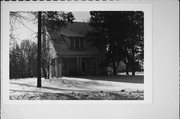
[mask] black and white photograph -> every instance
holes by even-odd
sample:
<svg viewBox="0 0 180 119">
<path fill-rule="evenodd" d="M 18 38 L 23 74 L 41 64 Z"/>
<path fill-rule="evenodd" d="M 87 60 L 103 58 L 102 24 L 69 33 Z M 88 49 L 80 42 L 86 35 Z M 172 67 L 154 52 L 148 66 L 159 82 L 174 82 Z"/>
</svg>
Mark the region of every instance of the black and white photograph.
<svg viewBox="0 0 180 119">
<path fill-rule="evenodd" d="M 74 0 L 46 0 L 28 1 L 1 1 L 1 42 L 1 60 L 0 64 L 1 70 L 1 117 L 7 119 L 72 119 L 179 119 L 179 19 L 179 1 L 173 0 L 160 1 L 158 0 L 136 0 L 132 1 L 128 0 L 118 0 L 114 1 L 110 0 Z"/>
<path fill-rule="evenodd" d="M 144 11 L 63 11 L 11 11 L 9 14 L 9 23 L 10 27 L 9 42 L 9 99 L 12 100 L 144 100 Z"/>
</svg>

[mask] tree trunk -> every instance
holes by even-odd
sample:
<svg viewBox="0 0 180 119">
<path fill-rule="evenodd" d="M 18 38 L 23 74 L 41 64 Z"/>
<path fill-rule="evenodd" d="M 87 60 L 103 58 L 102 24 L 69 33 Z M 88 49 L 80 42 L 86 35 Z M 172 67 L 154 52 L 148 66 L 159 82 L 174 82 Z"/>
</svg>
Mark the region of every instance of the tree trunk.
<svg viewBox="0 0 180 119">
<path fill-rule="evenodd" d="M 46 67 L 44 66 L 42 66 L 42 68 L 43 74 L 45 79 L 47 79 Z"/>
<path fill-rule="evenodd" d="M 37 87 L 41 87 L 42 86 L 41 83 L 41 13 L 43 13 L 39 11 L 38 14 L 38 44 L 37 59 Z"/>
<path fill-rule="evenodd" d="M 50 79 L 50 66 L 48 64 L 47 73 L 47 79 Z"/>
<path fill-rule="evenodd" d="M 133 58 L 132 63 L 132 75 L 135 75 L 135 63 Z"/>
<path fill-rule="evenodd" d="M 113 75 L 117 75 L 117 68 L 115 62 L 113 62 Z"/>
<path fill-rule="evenodd" d="M 132 75 L 135 75 L 135 71 L 133 67 L 132 70 Z"/>
<path fill-rule="evenodd" d="M 126 75 L 129 75 L 128 63 L 127 65 L 126 63 Z"/>
<path fill-rule="evenodd" d="M 131 58 L 132 62 L 131 60 L 132 68 L 132 75 L 135 75 L 135 56 L 134 47 L 132 50 L 132 60 Z"/>
<path fill-rule="evenodd" d="M 126 65 L 126 70 L 125 68 L 126 72 L 126 75 L 129 75 L 129 65 L 126 57 L 124 60 L 124 61 Z"/>
</svg>

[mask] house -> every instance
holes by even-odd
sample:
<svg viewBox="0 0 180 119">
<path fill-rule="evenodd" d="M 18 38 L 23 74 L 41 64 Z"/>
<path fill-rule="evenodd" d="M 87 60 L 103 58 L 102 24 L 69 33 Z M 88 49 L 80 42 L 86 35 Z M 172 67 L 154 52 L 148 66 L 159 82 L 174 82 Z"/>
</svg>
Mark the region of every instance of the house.
<svg viewBox="0 0 180 119">
<path fill-rule="evenodd" d="M 92 41 L 86 39 L 86 35 L 88 31 L 92 30 L 88 23 L 80 22 L 74 22 L 72 23 L 68 23 L 66 27 L 63 27 L 60 32 L 60 30 L 54 30 L 46 28 L 49 35 L 49 43 L 51 60 L 50 73 L 51 77 L 69 76 L 78 75 L 93 75 L 102 74 L 105 70 L 99 66 L 100 63 L 103 56 L 103 54 L 98 48 L 93 45 Z"/>
</svg>

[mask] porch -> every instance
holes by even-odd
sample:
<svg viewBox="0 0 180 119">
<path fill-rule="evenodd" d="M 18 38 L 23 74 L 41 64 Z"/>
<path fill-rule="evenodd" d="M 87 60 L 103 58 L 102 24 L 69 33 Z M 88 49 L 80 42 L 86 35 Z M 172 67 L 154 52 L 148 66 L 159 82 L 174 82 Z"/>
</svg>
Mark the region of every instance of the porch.
<svg viewBox="0 0 180 119">
<path fill-rule="evenodd" d="M 85 57 L 81 56 L 83 57 L 68 57 L 56 58 L 52 60 L 51 65 L 51 69 L 50 67 L 51 71 L 50 71 L 51 73 L 51 77 L 55 77 L 68 76 L 87 75 L 95 75 L 100 73 L 100 68 L 98 66 L 98 57 Z"/>
</svg>

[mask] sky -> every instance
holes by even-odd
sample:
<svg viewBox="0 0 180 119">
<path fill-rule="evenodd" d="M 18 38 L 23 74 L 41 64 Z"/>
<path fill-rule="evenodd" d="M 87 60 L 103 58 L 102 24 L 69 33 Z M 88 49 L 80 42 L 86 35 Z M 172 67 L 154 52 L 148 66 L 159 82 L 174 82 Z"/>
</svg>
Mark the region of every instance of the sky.
<svg viewBox="0 0 180 119">
<path fill-rule="evenodd" d="M 30 22 L 24 21 L 24 25 L 23 25 L 20 23 L 16 24 L 16 28 L 17 27 L 14 31 L 14 35 L 15 34 L 17 38 L 17 42 L 19 43 L 23 40 L 27 40 L 25 39 L 32 40 L 36 40 L 37 24 L 37 23 Z M 73 14 L 75 18 L 74 22 L 78 21 L 79 22 L 88 22 L 90 17 L 90 16 L 89 12 L 72 12 L 72 14 Z"/>
<path fill-rule="evenodd" d="M 90 15 L 90 13 L 88 12 L 72 12 L 75 18 L 75 22 L 76 21 L 86 22 L 89 21 Z"/>
</svg>

